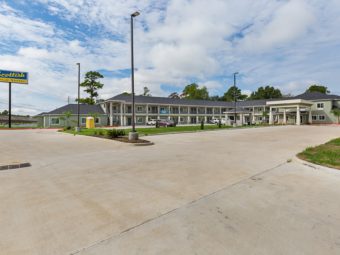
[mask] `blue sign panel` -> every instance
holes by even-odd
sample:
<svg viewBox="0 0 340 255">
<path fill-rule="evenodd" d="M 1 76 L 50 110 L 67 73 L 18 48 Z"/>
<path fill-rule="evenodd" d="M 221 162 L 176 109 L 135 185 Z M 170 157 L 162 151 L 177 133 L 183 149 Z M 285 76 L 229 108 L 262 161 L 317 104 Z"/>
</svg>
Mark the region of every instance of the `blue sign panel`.
<svg viewBox="0 0 340 255">
<path fill-rule="evenodd" d="M 0 82 L 12 83 L 27 84 L 28 84 L 28 73 L 26 72 L 11 71 L 5 70 L 0 70 Z"/>
</svg>

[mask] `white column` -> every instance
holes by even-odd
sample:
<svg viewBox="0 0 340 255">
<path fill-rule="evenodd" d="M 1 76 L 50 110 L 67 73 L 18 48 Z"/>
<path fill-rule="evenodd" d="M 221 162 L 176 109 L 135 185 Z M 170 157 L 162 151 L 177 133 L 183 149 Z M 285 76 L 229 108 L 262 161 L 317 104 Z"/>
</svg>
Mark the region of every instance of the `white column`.
<svg viewBox="0 0 340 255">
<path fill-rule="evenodd" d="M 113 124 L 113 109 L 112 102 L 110 102 L 110 118 L 109 116 L 110 122 L 110 126 L 114 125 Z"/>
<path fill-rule="evenodd" d="M 269 124 L 272 125 L 273 123 L 273 116 L 272 107 L 270 107 L 269 116 Z"/>
<path fill-rule="evenodd" d="M 296 117 L 296 125 L 301 125 L 300 111 L 300 107 L 298 104 L 297 108 Z"/>
<path fill-rule="evenodd" d="M 146 104 L 146 123 L 149 119 L 149 106 L 150 105 Z"/>
<path fill-rule="evenodd" d="M 252 118 L 252 123 L 254 124 L 256 122 L 255 117 L 255 107 L 253 107 Z"/>
<path fill-rule="evenodd" d="M 121 103 L 120 108 L 120 126 L 123 126 L 124 125 L 123 116 L 123 103 Z"/>
<path fill-rule="evenodd" d="M 285 107 L 283 110 L 283 124 L 287 124 L 286 111 Z"/>
<path fill-rule="evenodd" d="M 312 124 L 312 109 L 310 106 L 309 110 L 308 123 L 311 124 Z"/>
<path fill-rule="evenodd" d="M 160 107 L 158 104 L 157 109 L 157 119 L 160 119 Z"/>
</svg>

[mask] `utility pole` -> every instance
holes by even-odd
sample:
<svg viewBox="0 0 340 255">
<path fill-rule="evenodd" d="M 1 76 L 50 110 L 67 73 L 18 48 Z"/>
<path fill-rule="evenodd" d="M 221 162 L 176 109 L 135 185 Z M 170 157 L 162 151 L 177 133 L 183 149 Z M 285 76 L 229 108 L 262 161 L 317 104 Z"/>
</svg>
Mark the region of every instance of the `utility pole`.
<svg viewBox="0 0 340 255">
<path fill-rule="evenodd" d="M 236 76 L 238 73 L 239 72 L 235 72 L 234 75 L 234 87 L 233 85 L 234 89 L 234 123 L 235 127 L 237 124 L 237 120 L 236 117 L 237 119 L 236 106 L 237 99 L 236 94 Z"/>
<path fill-rule="evenodd" d="M 80 99 L 80 63 L 77 63 L 78 67 L 78 93 L 77 108 L 77 130 L 79 133 L 80 129 L 80 101 L 79 103 Z"/>
<path fill-rule="evenodd" d="M 8 121 L 9 127 L 10 129 L 12 125 L 10 124 L 12 124 L 11 117 L 12 113 L 11 115 L 11 91 L 12 89 L 11 82 L 9 82 L 9 106 Z"/>
</svg>

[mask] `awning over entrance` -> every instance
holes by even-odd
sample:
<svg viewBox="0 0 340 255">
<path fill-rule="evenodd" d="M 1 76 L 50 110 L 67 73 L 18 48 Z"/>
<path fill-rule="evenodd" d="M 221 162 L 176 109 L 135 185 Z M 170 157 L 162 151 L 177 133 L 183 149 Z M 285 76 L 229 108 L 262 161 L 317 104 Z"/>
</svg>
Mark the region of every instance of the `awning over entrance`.
<svg viewBox="0 0 340 255">
<path fill-rule="evenodd" d="M 273 115 L 274 115 L 273 109 L 276 109 L 275 114 L 280 116 L 281 114 L 282 116 L 282 124 L 287 124 L 287 117 L 286 115 L 287 111 L 292 112 L 291 110 L 293 109 L 295 113 L 295 124 L 300 126 L 303 119 L 301 115 L 301 111 L 303 112 L 307 112 L 308 114 L 308 118 L 307 123 L 312 123 L 311 107 L 313 104 L 313 102 L 301 99 L 292 99 L 290 100 L 269 101 L 265 104 L 270 107 L 269 116 L 269 124 L 274 124 L 274 119 Z"/>
</svg>

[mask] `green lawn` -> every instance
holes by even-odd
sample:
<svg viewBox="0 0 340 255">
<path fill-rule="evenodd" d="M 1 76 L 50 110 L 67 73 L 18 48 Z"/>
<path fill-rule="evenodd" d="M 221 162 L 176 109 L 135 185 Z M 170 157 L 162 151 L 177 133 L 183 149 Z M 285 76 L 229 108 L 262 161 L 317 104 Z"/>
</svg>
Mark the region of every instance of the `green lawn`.
<svg viewBox="0 0 340 255">
<path fill-rule="evenodd" d="M 297 155 L 298 157 L 302 159 L 313 163 L 330 167 L 338 169 L 340 169 L 340 138 L 338 138 L 328 142 L 325 144 L 314 147 L 310 147 L 306 149 L 302 152 Z"/>
<path fill-rule="evenodd" d="M 220 129 L 217 125 L 205 125 L 203 130 L 202 131 L 200 125 L 196 125 L 198 126 L 182 126 L 172 127 L 148 128 L 137 128 L 137 132 L 141 135 L 151 135 L 155 134 L 172 133 L 191 132 L 203 131 L 214 130 L 231 128 L 233 127 L 229 126 L 222 125 Z"/>
<path fill-rule="evenodd" d="M 168 133 L 194 132 L 208 131 L 213 130 L 226 129 L 233 128 L 230 126 L 226 126 L 222 125 L 220 129 L 217 125 L 206 125 L 204 126 L 204 130 L 201 130 L 200 125 L 196 125 L 198 126 L 186 126 L 168 127 L 164 127 L 156 128 L 152 127 L 148 128 L 138 128 L 136 129 L 140 136 L 144 136 L 161 134 Z M 73 129 L 71 130 L 64 131 L 64 132 L 72 134 L 86 135 L 87 136 L 106 135 L 108 129 L 104 129 L 97 128 L 93 129 L 81 129 L 80 133 L 76 133 Z M 130 130 L 131 129 L 129 129 L 124 129 L 127 135 Z"/>
</svg>

